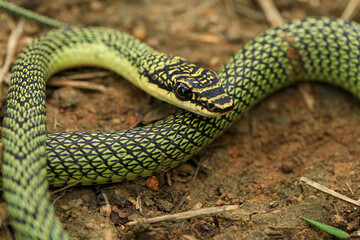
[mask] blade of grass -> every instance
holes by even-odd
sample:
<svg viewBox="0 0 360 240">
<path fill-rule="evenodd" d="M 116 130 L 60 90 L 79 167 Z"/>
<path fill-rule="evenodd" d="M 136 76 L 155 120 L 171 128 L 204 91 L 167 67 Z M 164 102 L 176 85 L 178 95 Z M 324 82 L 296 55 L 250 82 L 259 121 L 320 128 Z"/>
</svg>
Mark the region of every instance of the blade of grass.
<svg viewBox="0 0 360 240">
<path fill-rule="evenodd" d="M 337 237 L 341 239 L 345 239 L 349 238 L 349 234 L 342 230 L 341 229 L 330 226 L 304 217 L 301 217 L 302 219 L 315 226 Z"/>
</svg>

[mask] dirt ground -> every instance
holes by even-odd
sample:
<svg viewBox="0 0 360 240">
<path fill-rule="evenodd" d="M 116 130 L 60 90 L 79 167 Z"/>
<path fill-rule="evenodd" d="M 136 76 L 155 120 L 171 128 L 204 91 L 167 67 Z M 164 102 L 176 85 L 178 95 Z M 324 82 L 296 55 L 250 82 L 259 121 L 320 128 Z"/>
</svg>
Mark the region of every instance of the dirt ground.
<svg viewBox="0 0 360 240">
<path fill-rule="evenodd" d="M 280 91 L 259 104 L 199 156 L 167 173 L 163 179 L 158 175 L 159 190 L 153 190 L 145 179 L 117 184 L 86 187 L 74 187 L 52 194 L 57 214 L 72 239 L 237 239 L 333 239 L 329 235 L 303 222 L 299 216 L 310 218 L 342 229 L 350 233 L 358 231 L 360 218 L 358 208 L 317 191 L 299 181 L 300 177 L 304 176 L 354 199 L 359 199 L 360 166 L 358 161 L 360 154 L 360 114 L 359 101 L 347 93 L 333 86 L 317 84 L 300 84 Z M 32 1 L 12 0 L 16 3 L 62 21 L 77 25 L 99 25 L 117 29 L 134 35 L 160 51 L 181 56 L 200 66 L 215 70 L 221 66 L 250 39 L 270 27 L 261 9 L 253 0 L 207 0 L 199 1 L 143 0 L 105 1 L 85 0 Z M 59 74 L 53 78 L 74 80 L 81 78 L 105 86 L 108 92 L 75 89 L 67 87 L 47 87 L 47 127 L 49 132 L 108 130 L 131 128 L 164 117 L 176 109 L 149 96 L 115 74 L 99 69 L 77 69 Z M 324 16 L 339 17 L 348 1 L 302 0 L 274 0 L 275 4 L 285 20 L 310 16 Z M 140 217 L 150 217 L 182 212 L 197 208 L 226 205 L 239 204 L 241 209 L 227 213 L 196 217 L 186 220 L 161 222 L 156 224 L 131 227 L 122 225 L 122 222 Z M 5 13 L 0 12 L 0 66 L 5 57 L 9 35 L 16 21 Z M 27 22 L 16 51 L 18 52 L 38 35 L 49 30 L 34 23 Z M 1 238 L 14 239 L 4 214 L 4 202 L 0 204 Z M 105 198 L 107 197 L 114 213 L 109 217 L 104 214 Z M 305 102 L 310 98 L 314 99 L 313 108 Z M 5 98 L 3 97 L 1 114 L 3 118 Z M 5 84 L 2 89 L 3 96 L 7 88 Z M 360 21 L 360 14 L 353 20 Z M 63 98 L 73 101 L 64 103 Z"/>
</svg>

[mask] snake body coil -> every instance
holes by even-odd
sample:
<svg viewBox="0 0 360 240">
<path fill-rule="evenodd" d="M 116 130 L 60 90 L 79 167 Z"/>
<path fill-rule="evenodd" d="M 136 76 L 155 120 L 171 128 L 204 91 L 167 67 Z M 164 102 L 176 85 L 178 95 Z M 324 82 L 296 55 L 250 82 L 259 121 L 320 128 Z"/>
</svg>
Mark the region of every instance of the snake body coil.
<svg viewBox="0 0 360 240">
<path fill-rule="evenodd" d="M 62 239 L 67 237 L 56 219 L 48 191 L 48 183 L 58 186 L 81 180 L 81 184 L 92 184 L 124 181 L 151 175 L 160 171 L 162 165 L 166 168 L 172 168 L 187 160 L 206 146 L 227 129 L 252 106 L 271 93 L 298 80 L 315 80 L 337 84 L 360 98 L 360 26 L 354 23 L 325 18 L 308 18 L 287 23 L 279 27 L 270 29 L 247 44 L 219 70 L 219 77 L 226 92 L 234 101 L 234 111 L 218 118 L 207 118 L 181 109 L 165 119 L 140 128 L 110 132 L 82 132 L 46 134 L 45 123 L 45 81 L 48 76 L 61 69 L 64 63 L 54 52 L 60 53 L 65 49 L 73 49 L 79 56 L 78 43 L 85 39 L 90 44 L 96 36 L 112 36 L 112 31 L 100 28 L 65 28 L 49 32 L 35 41 L 24 50 L 14 65 L 3 127 L 4 157 L 2 166 L 3 188 L 12 224 L 19 239 Z M 111 42 L 117 40 L 110 37 L 104 37 Z"/>
</svg>

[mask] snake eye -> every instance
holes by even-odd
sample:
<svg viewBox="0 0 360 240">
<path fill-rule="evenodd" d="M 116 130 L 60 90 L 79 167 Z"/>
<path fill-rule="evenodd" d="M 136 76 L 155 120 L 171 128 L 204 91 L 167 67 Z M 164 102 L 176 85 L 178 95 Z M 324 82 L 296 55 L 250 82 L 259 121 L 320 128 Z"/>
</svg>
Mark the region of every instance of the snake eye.
<svg viewBox="0 0 360 240">
<path fill-rule="evenodd" d="M 185 84 L 180 82 L 178 83 L 176 83 L 174 90 L 175 94 L 177 98 L 183 101 L 187 101 L 191 99 L 193 94 L 189 87 Z"/>
</svg>

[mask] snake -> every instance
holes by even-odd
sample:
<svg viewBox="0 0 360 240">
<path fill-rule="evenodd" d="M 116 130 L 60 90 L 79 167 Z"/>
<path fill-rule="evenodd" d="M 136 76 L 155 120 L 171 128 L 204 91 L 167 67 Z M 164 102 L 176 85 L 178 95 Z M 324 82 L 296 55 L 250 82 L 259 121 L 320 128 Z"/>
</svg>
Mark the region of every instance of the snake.
<svg viewBox="0 0 360 240">
<path fill-rule="evenodd" d="M 3 151 L 2 174 L 2 186 L 11 224 L 18 239 L 67 239 L 68 237 L 55 215 L 48 190 L 49 186 L 61 186 L 78 182 L 84 185 L 120 182 L 148 176 L 173 168 L 188 160 L 207 146 L 228 129 L 251 108 L 273 92 L 300 81 L 317 81 L 331 84 L 341 87 L 360 99 L 360 25 L 354 22 L 324 17 L 311 17 L 287 22 L 277 27 L 270 28 L 247 43 L 215 74 L 211 71 L 200 69 L 180 58 L 170 58 L 153 50 L 145 44 L 127 35 L 114 30 L 98 27 L 79 28 L 66 25 L 0 0 L 0 7 L 13 14 L 22 16 L 56 28 L 38 37 L 20 53 L 13 66 L 2 131 Z M 190 104 L 167 117 L 145 126 L 122 130 L 101 132 L 86 132 L 46 133 L 45 120 L 45 82 L 53 74 L 66 68 L 81 66 L 85 63 L 80 59 L 86 59 L 85 64 L 99 66 L 116 72 L 128 78 L 134 78 L 134 72 L 144 80 L 150 82 L 156 79 L 163 83 L 175 72 L 174 65 L 181 65 L 190 76 L 191 81 L 187 81 L 181 73 L 176 73 L 176 79 L 183 79 L 179 84 L 170 82 L 171 88 L 167 88 L 162 84 L 149 92 L 176 91 L 169 97 L 195 104 L 189 96 L 195 97 L 202 105 L 195 110 L 187 108 Z M 148 66 L 149 61 L 156 62 L 155 66 L 163 66 L 168 61 L 171 69 L 165 73 L 159 68 L 145 70 L 139 61 Z M 219 94 L 207 102 L 200 97 L 211 88 Z M 126 63 L 113 59 L 120 49 L 131 59 Z M 200 86 L 209 79 L 215 82 L 215 86 Z M 219 106 L 214 107 L 215 103 L 224 104 L 222 115 L 218 112 Z M 218 116 L 210 116 L 209 112 L 217 112 Z M 140 81 L 134 80 L 135 85 L 141 87 Z M 120 66 L 124 71 L 120 73 L 116 66 Z M 194 92 L 188 93 L 194 85 Z M 199 82 L 193 79 L 200 76 Z M 206 112 L 199 114 L 198 109 Z M 94 57 L 89 52 L 96 53 Z"/>
</svg>

